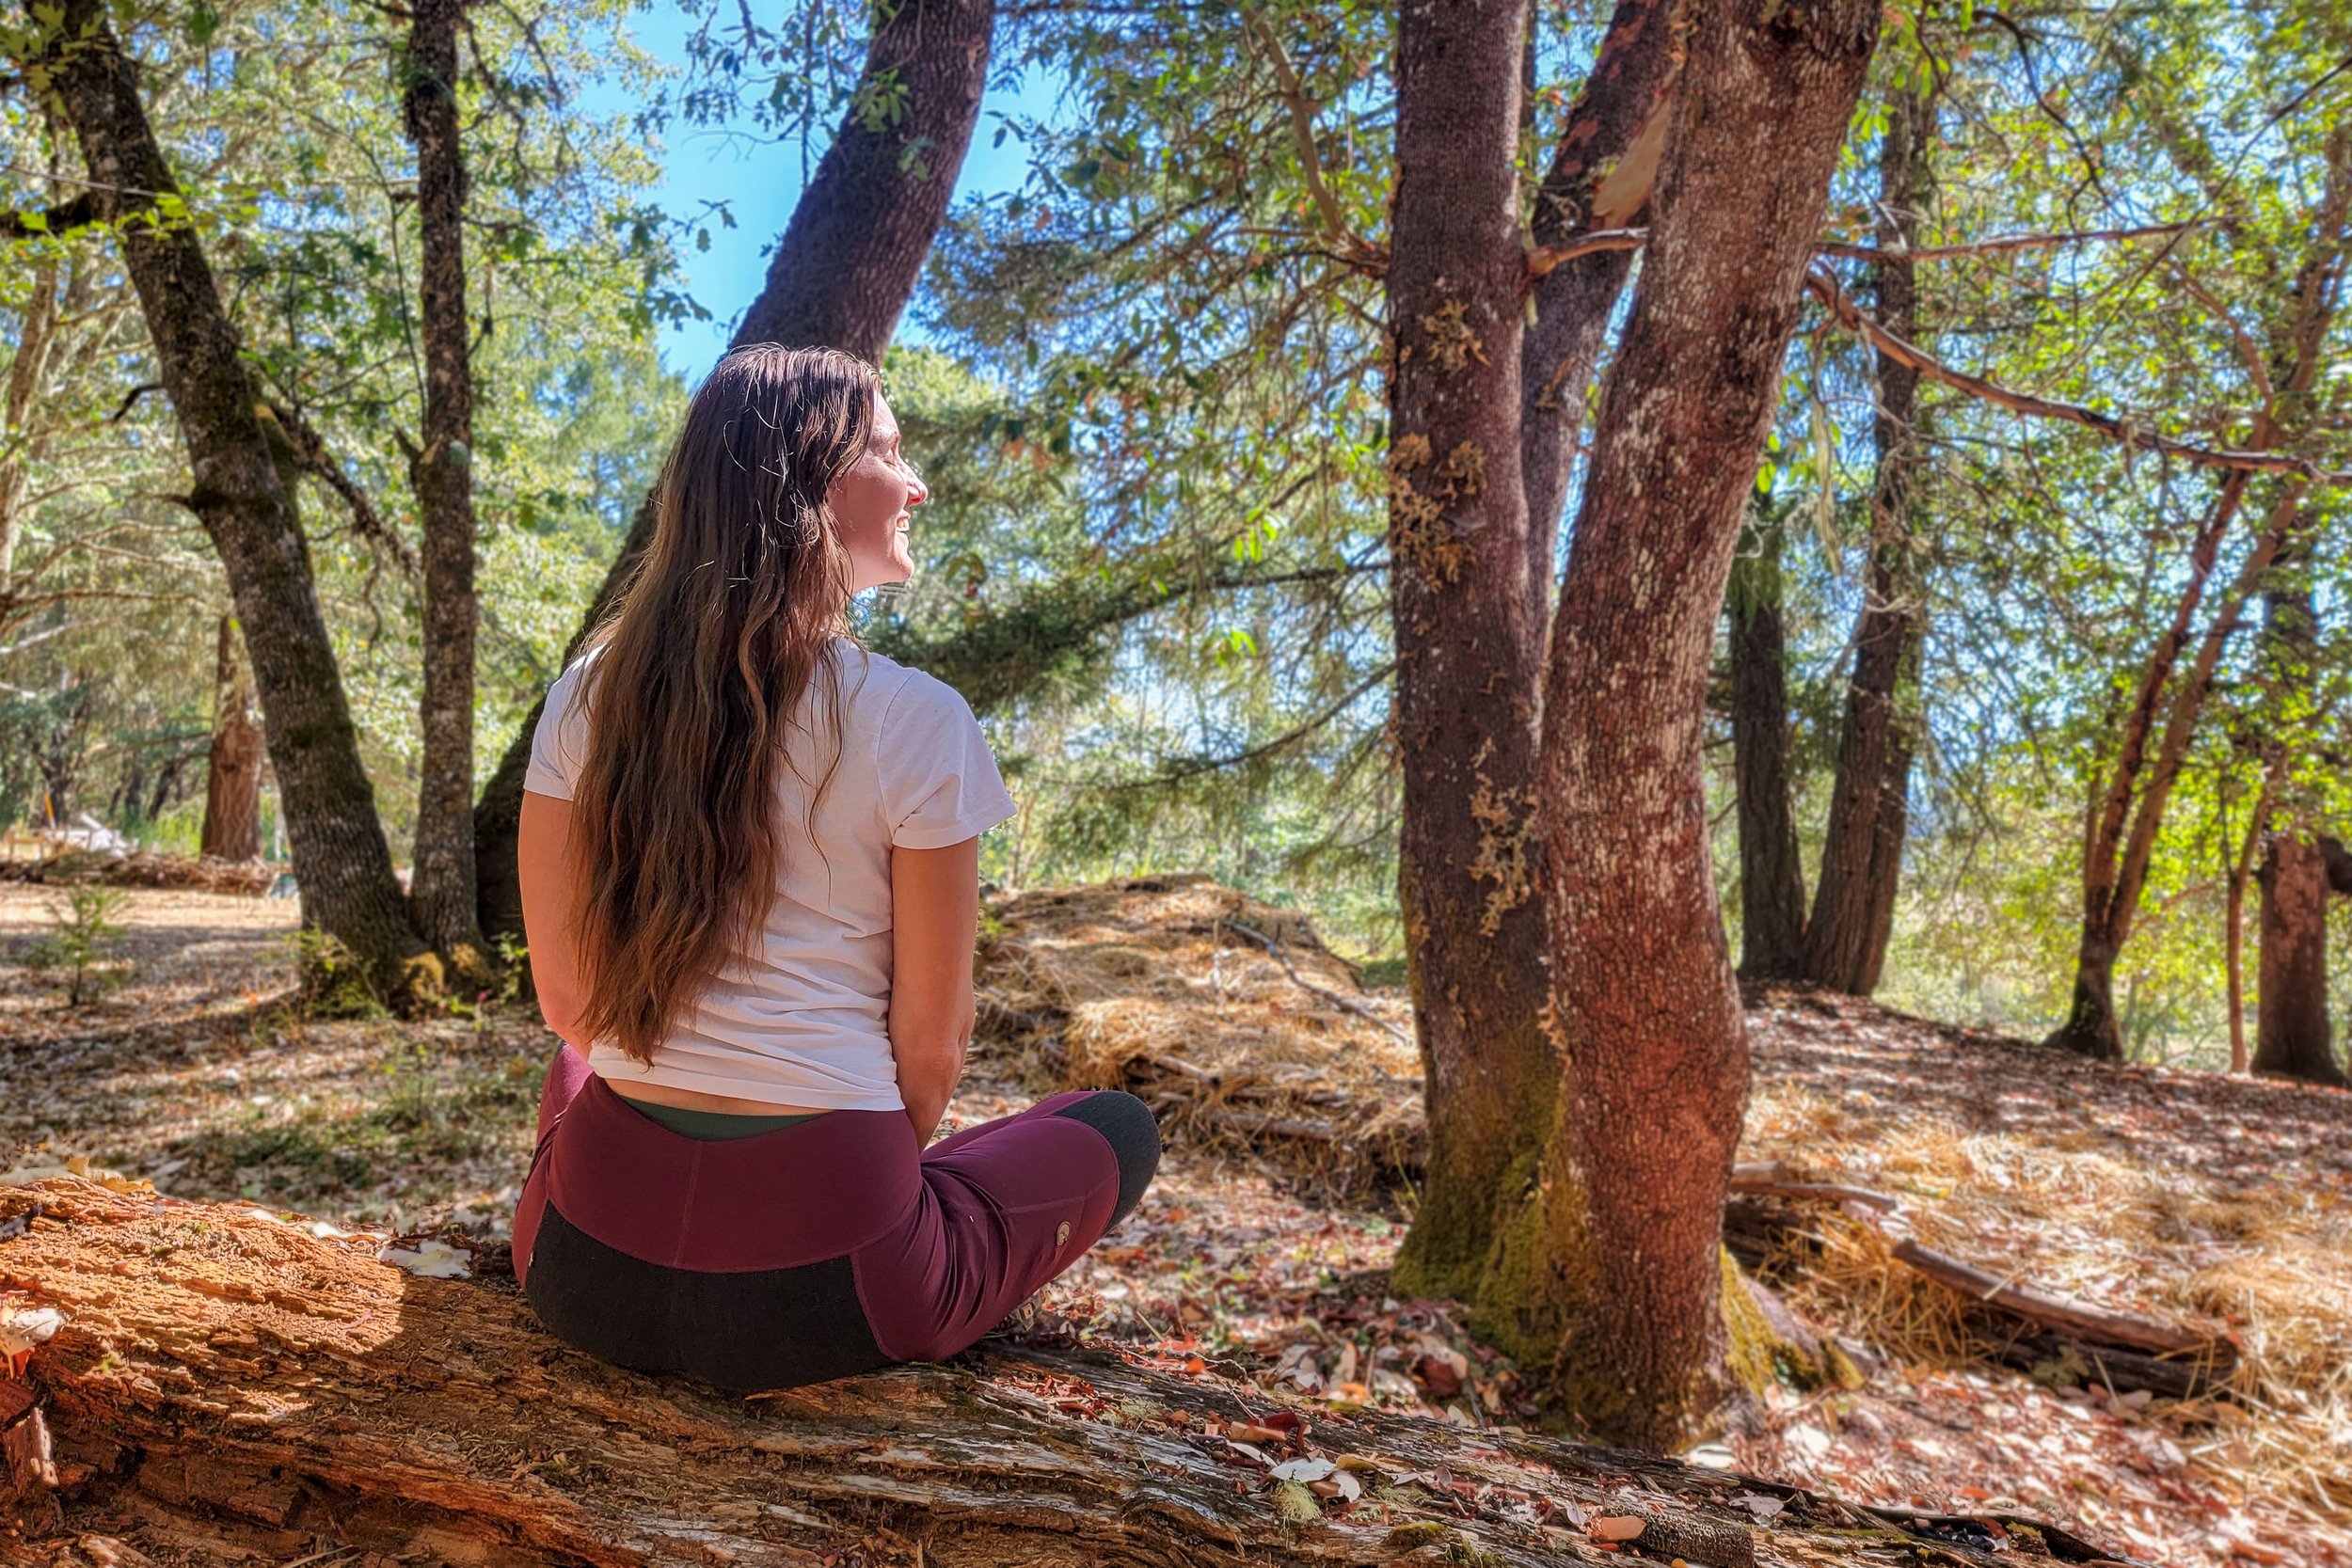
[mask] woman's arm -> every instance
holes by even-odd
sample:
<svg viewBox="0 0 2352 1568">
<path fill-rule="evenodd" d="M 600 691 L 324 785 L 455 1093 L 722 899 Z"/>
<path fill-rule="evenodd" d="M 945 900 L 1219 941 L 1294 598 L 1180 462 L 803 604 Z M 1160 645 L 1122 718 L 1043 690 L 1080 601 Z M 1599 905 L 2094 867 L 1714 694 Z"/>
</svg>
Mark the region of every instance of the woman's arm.
<svg viewBox="0 0 2352 1568">
<path fill-rule="evenodd" d="M 523 792 L 516 844 L 518 879 L 532 977 L 545 1021 L 553 1032 L 585 1055 L 591 1043 L 580 1035 L 575 1019 L 581 996 L 574 930 L 579 893 L 578 874 L 567 854 L 572 811 L 570 800 L 528 790 Z"/>
<path fill-rule="evenodd" d="M 893 918 L 893 977 L 887 1028 L 905 1108 L 921 1142 L 928 1143 L 937 1128 L 962 1070 L 975 1019 L 972 975 L 978 913 L 977 837 L 940 848 L 891 850 Z"/>
</svg>

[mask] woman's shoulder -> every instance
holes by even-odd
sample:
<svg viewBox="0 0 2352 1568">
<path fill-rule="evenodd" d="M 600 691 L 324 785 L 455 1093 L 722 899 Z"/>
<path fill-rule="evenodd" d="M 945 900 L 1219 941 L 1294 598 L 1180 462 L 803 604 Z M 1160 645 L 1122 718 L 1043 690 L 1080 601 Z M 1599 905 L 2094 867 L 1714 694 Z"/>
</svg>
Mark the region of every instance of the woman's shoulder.
<svg viewBox="0 0 2352 1568">
<path fill-rule="evenodd" d="M 954 688 L 933 675 L 843 639 L 837 644 L 845 705 L 877 728 L 917 715 L 927 717 L 970 712 L 967 703 Z"/>
</svg>

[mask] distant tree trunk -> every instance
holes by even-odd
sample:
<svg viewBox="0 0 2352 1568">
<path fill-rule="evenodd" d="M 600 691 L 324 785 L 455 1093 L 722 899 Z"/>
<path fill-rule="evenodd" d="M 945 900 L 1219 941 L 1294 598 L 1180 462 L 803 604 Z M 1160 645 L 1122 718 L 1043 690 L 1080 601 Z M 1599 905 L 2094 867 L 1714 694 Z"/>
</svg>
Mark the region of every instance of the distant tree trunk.
<svg viewBox="0 0 2352 1568">
<path fill-rule="evenodd" d="M 423 624 L 422 750 L 409 907 L 419 931 L 442 954 L 453 972 L 479 985 L 491 969 L 477 917 L 473 796 L 476 528 L 471 486 L 473 392 L 466 292 L 464 214 L 468 182 L 456 103 L 457 35 L 465 0 L 413 0 L 404 97 L 405 129 L 417 150 L 421 253 L 420 318 L 426 363 L 421 446 L 408 455 L 422 524 Z"/>
<path fill-rule="evenodd" d="M 182 201 L 138 97 L 135 67 L 121 50 L 101 0 L 64 0 L 60 9 L 27 7 L 29 59 L 45 75 L 78 139 L 92 182 L 89 194 L 97 215 L 114 229 L 147 322 L 165 386 L 187 444 L 194 483 L 189 501 L 222 557 L 252 661 L 301 887 L 304 923 L 332 932 L 368 967 L 385 993 L 403 1000 L 437 985 L 437 969 L 408 922 L 319 605 L 291 495 L 281 483 L 265 420 L 195 228 L 174 213 Z"/>
<path fill-rule="evenodd" d="M 44 385 L 58 320 L 58 281 L 56 261 L 44 257 L 30 267 L 30 287 L 24 307 L 5 394 L 0 394 L 0 632 L 12 621 L 14 556 L 22 532 L 24 498 L 37 439 L 30 429 L 37 398 Z"/>
<path fill-rule="evenodd" d="M 2255 1072 L 2336 1085 L 2346 1082 L 2334 1052 L 2328 988 L 2327 911 L 2329 884 L 2328 858 L 2308 825 L 2306 812 L 2290 807 L 2268 835 L 2259 879 L 2262 895 L 2256 1043 L 2250 1065 Z M 2266 687 L 2290 713 L 2309 710 L 2321 651 L 2316 599 L 2306 570 L 2310 550 L 2301 541 L 2278 552 L 2265 591 L 2262 645 Z"/>
<path fill-rule="evenodd" d="M 2250 1058 L 2245 1029 L 2244 909 L 2247 888 L 2253 873 L 2260 847 L 2266 838 L 2273 791 L 2273 771 L 2266 767 L 2240 847 L 2227 871 L 2225 904 L 2225 956 L 2227 1000 L 2231 1044 L 2231 1073 L 2244 1073 L 2249 1069 Z"/>
<path fill-rule="evenodd" d="M 1676 1449 L 1718 1413 L 1724 1389 L 1721 1214 L 1749 1077 L 1746 1040 L 1714 889 L 1700 761 L 1714 626 L 1835 166 L 1877 40 L 1882 8 L 1868 0 L 1721 0 L 1696 9 L 1665 144 L 1644 271 L 1625 341 L 1608 380 L 1549 653 L 1539 771 L 1554 1023 L 1565 1083 L 1527 1226 L 1513 1235 L 1481 1295 L 1479 1319 L 1529 1366 L 1551 1366 L 1557 1391 L 1603 1434 L 1644 1447 Z"/>
<path fill-rule="evenodd" d="M 262 736 L 252 719 L 251 681 L 233 617 L 223 613 L 218 619 L 215 689 L 215 704 L 207 768 L 206 809 L 200 835 L 199 854 L 235 861 L 250 860 L 260 855 L 260 800 Z"/>
<path fill-rule="evenodd" d="M 1924 457 L 1917 426 L 1917 371 L 1883 354 L 1876 356 L 1878 394 L 1873 432 L 1877 456 L 1867 596 L 1854 637 L 1855 652 L 1815 903 L 1805 928 L 1803 972 L 1817 986 L 1854 995 L 1870 995 L 1882 971 L 1891 926 L 1907 816 L 1906 796 L 1924 620 L 1918 556 L 1924 531 L 1919 506 Z M 1923 342 L 1915 265 L 1902 255 L 1917 245 L 1930 195 L 1933 110 L 1931 95 L 1905 92 L 1891 98 L 1880 158 L 1880 244 L 1888 254 L 1877 263 L 1878 311 L 1882 322 L 1906 341 Z"/>
<path fill-rule="evenodd" d="M 878 362 L 888 346 L 945 214 L 973 133 L 986 82 L 996 0 L 902 0 L 894 7 L 877 7 L 875 29 L 860 79 L 860 89 L 884 85 L 904 97 L 900 118 L 879 130 L 869 129 L 859 107 L 861 89 L 795 207 L 760 293 L 747 310 L 731 346 L 760 342 L 834 346 Z M 525 769 L 541 705 L 534 705 L 482 793 L 473 816 L 480 929 L 494 936 L 522 932 L 514 846 Z M 617 600 L 652 537 L 654 515 L 649 495 L 572 641 L 574 649 Z"/>
<path fill-rule="evenodd" d="M 2243 506 L 2251 474 L 2240 468 L 2227 475 L 2188 554 L 2188 574 L 2169 623 L 2147 655 L 2110 761 L 2103 764 L 2084 825 L 2082 926 L 2070 1014 L 2042 1043 L 2099 1059 L 2122 1060 L 2124 1047 L 2113 1002 L 2113 968 L 2133 926 L 2169 797 L 2190 741 L 2222 649 L 2277 553 L 2293 541 L 2307 483 L 2284 483 L 2271 506 L 2266 526 L 2203 635 L 2189 672 L 2176 675 L 2226 532 Z M 2258 451 L 2277 446 L 2300 422 L 2336 314 L 2352 201 L 2352 133 L 2342 127 L 2329 138 L 2328 177 L 2311 228 L 2311 246 L 2296 274 L 2270 341 L 2272 401 L 2255 412 L 2241 446 Z"/>
<path fill-rule="evenodd" d="M 1741 954 L 1738 974 L 1749 979 L 1789 979 L 1800 975 L 1805 914 L 1802 867 L 1791 798 L 1781 560 L 1786 535 L 1777 522 L 1753 521 L 1732 567 L 1726 597 L 1729 626 L 1735 785 L 1740 838 L 1741 905 Z"/>
<path fill-rule="evenodd" d="M 2328 888 L 2328 867 L 2318 845 L 2297 829 L 2271 835 L 2258 879 L 2262 890 L 2256 1045 L 2250 1065 L 2253 1072 L 2337 1086 L 2348 1083 L 2335 1054 L 2328 998 L 2326 910 Z"/>
<path fill-rule="evenodd" d="M 1395 191 L 1387 290 L 1394 356 L 1389 372 L 1391 606 L 1398 656 L 1391 724 L 1404 782 L 1398 884 L 1432 1139 L 1426 1189 L 1395 1272 L 1400 1290 L 1432 1295 L 1467 1293 L 1489 1250 L 1497 1201 L 1529 1189 L 1559 1073 L 1538 1023 L 1545 942 L 1536 882 L 1533 770 L 1540 623 L 1535 616 L 1519 453 L 1522 249 L 1518 241 L 1514 171 L 1525 0 L 1414 1 L 1400 15 Z"/>
</svg>

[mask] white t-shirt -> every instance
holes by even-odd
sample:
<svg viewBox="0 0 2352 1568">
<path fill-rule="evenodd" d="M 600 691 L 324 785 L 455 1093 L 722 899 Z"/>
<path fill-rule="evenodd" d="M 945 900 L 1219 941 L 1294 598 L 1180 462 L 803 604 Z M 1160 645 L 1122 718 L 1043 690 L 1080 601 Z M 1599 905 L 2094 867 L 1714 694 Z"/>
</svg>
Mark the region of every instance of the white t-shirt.
<svg viewBox="0 0 2352 1568">
<path fill-rule="evenodd" d="M 948 685 L 841 639 L 835 641 L 842 719 L 839 763 L 810 817 L 807 796 L 834 760 L 821 673 L 804 724 L 786 725 L 788 766 L 777 768 L 780 875 L 757 940 L 682 1009 L 647 1067 L 607 1041 L 593 1042 L 591 1069 L 615 1083 L 645 1083 L 725 1097 L 828 1109 L 890 1110 L 903 1108 L 886 1028 L 893 964 L 890 849 L 940 847 L 967 840 L 1011 816 L 1015 810 L 969 705 Z M 589 743 L 581 684 L 593 657 L 573 663 L 552 686 L 533 739 L 525 789 L 568 800 Z"/>
</svg>

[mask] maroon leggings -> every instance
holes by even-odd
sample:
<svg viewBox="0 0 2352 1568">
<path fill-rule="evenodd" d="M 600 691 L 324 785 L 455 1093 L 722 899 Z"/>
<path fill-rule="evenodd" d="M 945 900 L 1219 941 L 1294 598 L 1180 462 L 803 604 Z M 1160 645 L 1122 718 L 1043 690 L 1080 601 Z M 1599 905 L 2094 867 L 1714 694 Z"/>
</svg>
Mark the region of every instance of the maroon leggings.
<svg viewBox="0 0 2352 1568">
<path fill-rule="evenodd" d="M 1088 1248 L 1139 1198 L 1158 1158 L 1157 1126 L 1142 1102 L 1119 1092 L 1059 1093 L 1014 1116 L 971 1127 L 923 1149 L 904 1112 L 840 1111 L 750 1137 L 705 1142 L 668 1130 L 635 1110 L 566 1046 L 550 1062 L 541 1101 L 538 1145 L 514 1223 L 515 1269 L 533 1307 L 552 1333 L 604 1361 L 648 1371 L 684 1373 L 738 1390 L 792 1387 L 903 1361 L 942 1358 L 968 1347 Z"/>
</svg>

